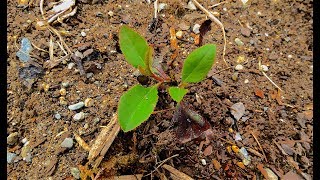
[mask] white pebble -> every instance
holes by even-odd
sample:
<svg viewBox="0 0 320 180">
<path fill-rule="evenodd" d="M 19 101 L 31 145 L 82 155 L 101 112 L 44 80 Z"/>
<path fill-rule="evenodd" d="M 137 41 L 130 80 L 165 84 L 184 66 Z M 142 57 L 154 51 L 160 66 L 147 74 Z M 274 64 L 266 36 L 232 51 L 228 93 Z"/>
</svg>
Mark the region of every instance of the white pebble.
<svg viewBox="0 0 320 180">
<path fill-rule="evenodd" d="M 73 139 L 71 138 L 65 138 L 63 142 L 62 142 L 60 146 L 66 148 L 71 148 L 73 145 Z"/>
<path fill-rule="evenodd" d="M 78 113 L 73 116 L 73 120 L 78 121 L 83 120 L 85 116 L 85 113 L 81 112 L 79 113 Z"/>
<path fill-rule="evenodd" d="M 265 72 L 269 71 L 268 70 L 268 67 L 265 65 L 261 65 L 262 70 Z"/>
<path fill-rule="evenodd" d="M 176 34 L 176 37 L 179 39 L 181 39 L 183 35 L 183 33 L 180 29 Z"/>
<path fill-rule="evenodd" d="M 84 102 L 78 102 L 78 103 L 70 105 L 67 107 L 71 110 L 77 110 L 81 108 L 85 105 Z"/>
<path fill-rule="evenodd" d="M 227 8 L 223 8 L 223 11 L 227 11 Z"/>
<path fill-rule="evenodd" d="M 243 46 L 245 44 L 241 41 L 242 40 L 238 38 L 234 38 L 236 39 L 234 40 L 237 45 L 239 46 Z"/>
<path fill-rule="evenodd" d="M 164 9 L 166 9 L 164 8 L 168 5 L 165 3 L 160 3 L 158 6 L 158 12 L 159 12 Z"/>
<path fill-rule="evenodd" d="M 109 11 L 108 14 L 108 15 L 112 17 L 114 15 L 113 11 Z"/>
<path fill-rule="evenodd" d="M 235 70 L 239 70 L 237 71 L 242 70 L 243 70 L 244 67 L 240 64 L 238 64 L 237 66 L 236 64 Z"/>
<path fill-rule="evenodd" d="M 190 10 L 196 10 L 197 9 L 193 2 L 190 0 L 188 3 L 187 8 Z"/>
<path fill-rule="evenodd" d="M 249 80 L 247 79 L 246 78 L 244 82 L 245 84 L 249 83 Z"/>
<path fill-rule="evenodd" d="M 68 64 L 68 69 L 72 69 L 74 67 L 75 63 L 72 63 L 72 62 Z"/>
<path fill-rule="evenodd" d="M 86 35 L 86 34 L 83 30 L 81 33 L 81 36 L 85 37 Z"/>
<path fill-rule="evenodd" d="M 249 1 L 247 0 L 241 0 L 244 6 L 245 5 L 247 5 L 245 4 Z"/>
<path fill-rule="evenodd" d="M 27 138 L 24 138 L 20 141 L 24 144 L 26 144 L 28 142 Z"/>
<path fill-rule="evenodd" d="M 203 164 L 205 167 L 206 163 L 206 160 L 205 159 L 201 159 L 202 166 Z"/>
<path fill-rule="evenodd" d="M 292 55 L 288 55 L 288 57 L 290 60 L 293 56 Z"/>
<path fill-rule="evenodd" d="M 200 32 L 199 28 L 200 30 L 200 25 L 199 24 L 195 24 L 193 28 L 193 32 L 196 34 L 199 34 Z"/>
</svg>

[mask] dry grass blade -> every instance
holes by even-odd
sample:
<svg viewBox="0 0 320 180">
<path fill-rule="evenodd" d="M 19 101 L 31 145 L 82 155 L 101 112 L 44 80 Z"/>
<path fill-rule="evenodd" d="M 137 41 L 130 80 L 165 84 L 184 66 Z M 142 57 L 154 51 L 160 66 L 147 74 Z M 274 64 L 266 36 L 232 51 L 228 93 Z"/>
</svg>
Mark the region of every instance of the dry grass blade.
<svg viewBox="0 0 320 180">
<path fill-rule="evenodd" d="M 107 126 L 104 128 L 102 130 L 96 139 L 89 152 L 88 159 L 92 162 L 96 157 L 101 156 L 103 157 L 108 150 L 120 130 L 120 126 L 117 119 L 117 114 L 115 114 Z"/>
<path fill-rule="evenodd" d="M 188 180 L 192 180 L 194 179 L 184 173 L 179 171 L 173 167 L 169 165 L 165 164 L 162 166 L 162 167 L 169 171 L 170 173 L 179 179 Z"/>
<path fill-rule="evenodd" d="M 257 142 L 259 147 L 263 154 L 264 158 L 266 161 L 267 163 L 268 161 L 265 154 L 263 149 L 261 145 L 256 137 L 252 131 L 251 133 L 253 137 L 256 141 Z"/>
<path fill-rule="evenodd" d="M 269 78 L 263 70 L 261 64 L 261 59 L 259 59 L 259 69 L 266 78 L 275 86 L 280 90 L 283 91 L 280 87 L 271 80 L 271 78 Z"/>
<path fill-rule="evenodd" d="M 218 26 L 219 25 L 223 32 L 224 43 L 223 56 L 224 63 L 225 63 L 228 68 L 229 66 L 230 65 L 226 62 L 225 58 L 226 44 L 227 44 L 226 41 L 226 36 L 224 26 L 214 15 L 205 8 L 196 0 L 192 0 L 194 4 L 208 16 L 208 18 L 215 22 Z"/>
<path fill-rule="evenodd" d="M 75 139 L 83 149 L 89 152 L 91 148 L 89 146 L 78 134 L 74 133 Z"/>
</svg>

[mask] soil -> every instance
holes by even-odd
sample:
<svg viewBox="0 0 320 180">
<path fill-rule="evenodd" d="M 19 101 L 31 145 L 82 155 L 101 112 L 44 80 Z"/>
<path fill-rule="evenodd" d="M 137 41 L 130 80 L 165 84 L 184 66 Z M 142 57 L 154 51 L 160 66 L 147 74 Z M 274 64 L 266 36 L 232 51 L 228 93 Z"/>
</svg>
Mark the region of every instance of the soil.
<svg viewBox="0 0 320 180">
<path fill-rule="evenodd" d="M 266 1 L 251 0 L 244 6 L 241 1 L 232 0 L 211 9 L 222 22 L 226 31 L 227 46 L 225 57 L 231 68 L 227 69 L 222 59 L 223 45 L 224 41 L 220 27 L 212 21 L 211 28 L 203 37 L 202 44 L 213 43 L 217 45 L 217 55 L 215 64 L 205 80 L 191 85 L 185 99 L 190 108 L 202 115 L 211 125 L 214 139 L 208 140 L 200 138 L 184 143 L 178 143 L 174 131 L 177 123 L 172 121 L 175 102 L 171 100 L 166 91 L 159 91 L 160 99 L 153 115 L 144 123 L 136 129 L 127 133 L 120 131 L 98 168 L 100 172 L 97 178 L 102 179 L 112 176 L 143 174 L 145 179 L 170 177 L 170 173 L 161 166 L 155 169 L 162 161 L 195 179 L 263 179 L 271 170 L 278 178 L 289 179 L 313 178 L 313 35 L 313 16 L 312 1 L 280 1 L 276 0 Z M 7 55 L 8 78 L 7 83 L 7 135 L 17 132 L 14 140 L 7 145 L 7 153 L 13 153 L 17 156 L 7 165 L 7 179 L 72 179 L 75 175 L 70 172 L 77 170 L 82 174 L 91 170 L 83 168 L 87 162 L 88 152 L 74 140 L 74 132 L 91 146 L 101 130 L 101 126 L 106 126 L 117 110 L 117 106 L 120 96 L 129 88 L 138 83 L 136 70 L 125 61 L 118 44 L 118 33 L 121 25 L 126 24 L 142 35 L 154 46 L 156 57 L 162 61 L 167 74 L 178 84 L 181 80 L 181 68 L 184 60 L 190 52 L 198 47 L 194 42 L 193 26 L 204 22 L 207 18 L 201 10 L 188 10 L 186 1 L 158 1 L 167 5 L 158 14 L 158 21 L 153 23 L 154 5 L 145 1 L 89 1 L 81 0 L 76 3 L 77 11 L 75 15 L 51 26 L 60 31 L 66 44 L 73 53 L 87 51 L 84 59 L 70 58 L 49 67 L 44 63 L 50 60 L 49 51 L 50 38 L 54 42 L 53 54 L 56 59 L 65 55 L 58 45 L 59 38 L 47 29 L 41 30 L 36 25 L 42 18 L 38 1 L 34 1 L 31 6 L 23 8 L 18 6 L 18 1 L 8 1 L 7 30 L 8 34 Z M 34 48 L 31 54 L 35 65 L 24 63 L 16 56 L 22 37 L 27 37 L 31 42 L 44 51 Z M 177 40 L 179 46 L 177 59 L 171 61 L 173 50 L 170 46 L 170 27 L 177 31 L 182 30 L 183 34 L 182 38 Z M 233 104 L 242 102 L 246 110 L 241 118 L 236 122 L 231 112 Z M 74 111 L 68 109 L 69 105 L 83 101 L 88 98 L 93 99 L 93 105 Z M 250 157 L 250 163 L 244 166 L 237 148 L 246 148 Z M 267 76 L 283 90 L 278 90 L 259 70 L 259 61 L 268 67 Z M 68 137 L 73 138 L 73 146 L 69 148 L 61 148 L 61 143 Z M 85 119 L 76 121 L 72 118 L 78 112 L 85 112 Z M 215 4 L 211 1 L 199 1 L 205 8 Z M 236 45 L 235 38 L 240 38 L 244 45 Z M 243 65 L 243 70 L 234 70 L 237 64 Z M 45 11 L 52 0 L 44 2 Z M 235 139 L 236 132 L 241 135 L 241 140 Z M 66 93 L 60 91 L 64 88 Z M 165 65 L 172 61 L 171 65 Z"/>
</svg>

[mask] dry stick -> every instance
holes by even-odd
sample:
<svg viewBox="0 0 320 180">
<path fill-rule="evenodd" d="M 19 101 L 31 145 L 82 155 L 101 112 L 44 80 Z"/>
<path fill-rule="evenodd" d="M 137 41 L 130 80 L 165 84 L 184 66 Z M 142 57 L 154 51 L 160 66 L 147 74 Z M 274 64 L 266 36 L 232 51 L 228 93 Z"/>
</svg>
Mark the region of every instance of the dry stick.
<svg viewBox="0 0 320 180">
<path fill-rule="evenodd" d="M 154 172 L 166 162 L 171 159 L 175 157 L 179 156 L 179 154 L 176 154 L 172 156 L 165 159 L 166 160 L 161 161 L 161 163 L 159 162 L 160 163 L 156 168 L 146 175 L 144 177 L 148 176 L 152 174 Z"/>
<path fill-rule="evenodd" d="M 268 161 L 265 154 L 263 149 L 258 140 L 252 131 L 250 132 L 258 144 L 258 145 L 260 148 L 266 161 L 267 163 Z"/>
<path fill-rule="evenodd" d="M 49 53 L 49 52 L 36 46 L 35 44 L 31 42 L 32 46 L 40 51 L 42 51 L 48 53 Z"/>
<path fill-rule="evenodd" d="M 227 1 L 223 1 L 225 2 L 221 2 L 214 5 L 208 7 L 208 8 L 212 8 L 218 6 L 222 4 L 227 3 Z"/>
<path fill-rule="evenodd" d="M 158 0 L 156 0 L 154 3 L 154 18 L 156 19 L 157 18 L 158 4 Z"/>
<path fill-rule="evenodd" d="M 57 30 L 52 27 L 49 25 L 48 24 L 48 29 L 52 32 L 56 34 L 59 38 L 60 42 L 61 40 L 62 45 L 64 45 L 69 54 L 72 54 L 71 50 L 69 48 L 66 44 L 62 37 Z"/>
<path fill-rule="evenodd" d="M 46 19 L 44 17 L 43 4 L 44 0 L 40 0 L 40 11 L 43 19 Z"/>
<path fill-rule="evenodd" d="M 229 65 L 226 61 L 225 59 L 226 43 L 227 45 L 225 31 L 224 26 L 215 16 L 206 9 L 196 0 L 192 0 L 195 5 L 201 10 L 213 21 L 217 24 L 219 25 L 223 32 L 224 43 L 223 54 L 223 59 L 227 67 L 229 67 Z"/>
</svg>

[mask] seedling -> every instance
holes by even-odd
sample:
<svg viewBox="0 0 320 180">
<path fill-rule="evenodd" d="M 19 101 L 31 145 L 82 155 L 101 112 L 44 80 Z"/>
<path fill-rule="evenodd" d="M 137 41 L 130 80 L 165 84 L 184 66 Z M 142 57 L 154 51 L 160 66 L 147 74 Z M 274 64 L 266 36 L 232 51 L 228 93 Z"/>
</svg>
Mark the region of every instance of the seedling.
<svg viewBox="0 0 320 180">
<path fill-rule="evenodd" d="M 151 77 L 158 81 L 158 83 L 150 87 L 145 87 L 141 85 L 136 85 L 123 94 L 118 105 L 118 118 L 121 129 L 125 132 L 127 132 L 134 129 L 148 119 L 154 110 L 158 100 L 158 89 L 159 85 L 166 82 L 170 82 L 170 78 L 165 74 L 160 64 L 153 61 L 153 47 L 149 45 L 145 39 L 136 32 L 124 25 L 120 30 L 119 40 L 121 52 L 124 54 L 126 61 L 139 70 L 143 75 Z M 168 88 L 168 91 L 173 100 L 174 100 L 178 103 L 175 115 L 184 117 L 198 124 L 201 128 L 206 130 L 211 125 L 198 114 L 186 108 L 181 101 L 188 91 L 187 87 L 189 83 L 196 83 L 201 81 L 204 79 L 211 68 L 214 62 L 216 51 L 216 46 L 213 44 L 207 44 L 195 50 L 189 54 L 183 65 L 181 82 L 178 87 L 173 86 Z M 179 117 L 175 118 L 179 121 Z"/>
</svg>

